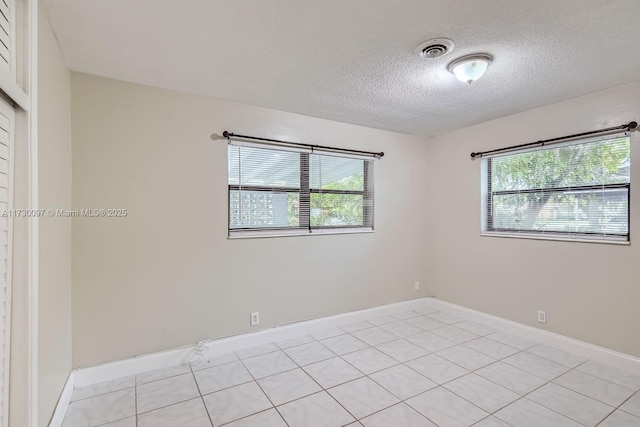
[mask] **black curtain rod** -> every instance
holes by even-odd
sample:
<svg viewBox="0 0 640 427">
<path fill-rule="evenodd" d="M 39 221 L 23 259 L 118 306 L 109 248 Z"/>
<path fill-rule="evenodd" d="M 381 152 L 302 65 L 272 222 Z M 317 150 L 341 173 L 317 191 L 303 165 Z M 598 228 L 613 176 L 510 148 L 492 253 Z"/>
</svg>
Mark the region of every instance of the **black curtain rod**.
<svg viewBox="0 0 640 427">
<path fill-rule="evenodd" d="M 534 146 L 543 146 L 548 143 L 553 143 L 575 138 L 621 130 L 629 131 L 634 129 L 637 127 L 638 123 L 634 121 L 630 122 L 630 123 L 618 126 L 612 127 L 586 132 L 560 137 L 549 139 L 523 144 L 506 147 L 482 152 L 471 152 L 471 160 L 489 154 L 511 151 L 516 149 Z"/>
<path fill-rule="evenodd" d="M 311 148 L 313 150 L 314 148 L 318 149 L 322 149 L 330 151 L 342 152 L 346 153 L 359 154 L 370 155 L 375 157 L 380 158 L 384 156 L 384 152 L 378 152 L 380 153 L 348 149 L 346 149 L 333 147 L 318 145 L 299 143 L 273 139 L 263 138 L 237 134 L 226 131 L 223 131 L 223 137 L 228 139 L 232 137 L 268 142 Z"/>
</svg>

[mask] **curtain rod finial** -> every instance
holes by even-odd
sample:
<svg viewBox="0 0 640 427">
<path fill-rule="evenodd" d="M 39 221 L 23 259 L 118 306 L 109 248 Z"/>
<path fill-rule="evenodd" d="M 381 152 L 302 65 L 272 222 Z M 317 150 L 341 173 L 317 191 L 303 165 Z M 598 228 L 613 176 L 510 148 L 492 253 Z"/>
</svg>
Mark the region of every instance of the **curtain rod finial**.
<svg viewBox="0 0 640 427">
<path fill-rule="evenodd" d="M 628 126 L 629 129 L 635 129 L 637 126 L 639 124 L 635 121 L 633 121 L 629 123 Z"/>
<path fill-rule="evenodd" d="M 225 130 L 224 132 L 223 130 L 223 137 L 225 138 L 229 138 L 230 134 L 229 132 Z"/>
</svg>

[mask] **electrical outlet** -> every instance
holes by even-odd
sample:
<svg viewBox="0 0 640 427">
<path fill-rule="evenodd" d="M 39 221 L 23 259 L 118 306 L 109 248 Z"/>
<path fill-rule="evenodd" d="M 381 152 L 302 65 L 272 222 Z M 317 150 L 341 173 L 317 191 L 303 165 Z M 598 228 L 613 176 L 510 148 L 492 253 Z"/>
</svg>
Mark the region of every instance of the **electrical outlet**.
<svg viewBox="0 0 640 427">
<path fill-rule="evenodd" d="M 420 283 L 419 281 L 415 281 L 414 284 L 414 290 L 416 291 L 420 290 Z"/>
<path fill-rule="evenodd" d="M 546 312 L 541 310 L 538 310 L 537 315 L 537 319 L 539 323 L 546 323 Z"/>
<path fill-rule="evenodd" d="M 251 326 L 255 326 L 260 324 L 260 316 L 259 312 L 252 312 L 250 315 L 250 324 Z"/>
</svg>

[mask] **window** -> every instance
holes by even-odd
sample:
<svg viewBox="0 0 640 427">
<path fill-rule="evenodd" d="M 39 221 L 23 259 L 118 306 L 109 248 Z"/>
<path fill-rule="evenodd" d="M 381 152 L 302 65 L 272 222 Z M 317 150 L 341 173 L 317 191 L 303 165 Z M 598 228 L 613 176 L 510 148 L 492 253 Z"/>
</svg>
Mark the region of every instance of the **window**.
<svg viewBox="0 0 640 427">
<path fill-rule="evenodd" d="M 482 159 L 483 191 L 483 234 L 551 238 L 572 240 L 629 241 L 630 155 L 630 141 L 626 133 L 602 138 L 577 141 L 529 150 L 497 155 Z"/>
<path fill-rule="evenodd" d="M 332 153 L 323 153 L 258 144 L 230 141 L 228 148 L 229 237 L 266 236 L 319 233 L 373 231 L 373 158 Z"/>
</svg>

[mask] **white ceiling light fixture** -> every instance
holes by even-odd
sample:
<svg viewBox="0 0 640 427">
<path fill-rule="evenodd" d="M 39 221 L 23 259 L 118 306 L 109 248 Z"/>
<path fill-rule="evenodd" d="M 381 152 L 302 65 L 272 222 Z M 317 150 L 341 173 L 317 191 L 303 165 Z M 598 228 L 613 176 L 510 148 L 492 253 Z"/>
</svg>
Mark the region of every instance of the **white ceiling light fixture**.
<svg viewBox="0 0 640 427">
<path fill-rule="evenodd" d="M 455 60 L 448 65 L 448 70 L 455 75 L 458 80 L 470 84 L 482 76 L 485 72 L 492 60 L 491 56 L 487 54 L 474 54 L 462 57 Z"/>
</svg>

